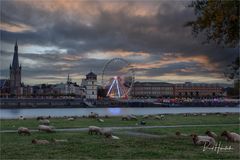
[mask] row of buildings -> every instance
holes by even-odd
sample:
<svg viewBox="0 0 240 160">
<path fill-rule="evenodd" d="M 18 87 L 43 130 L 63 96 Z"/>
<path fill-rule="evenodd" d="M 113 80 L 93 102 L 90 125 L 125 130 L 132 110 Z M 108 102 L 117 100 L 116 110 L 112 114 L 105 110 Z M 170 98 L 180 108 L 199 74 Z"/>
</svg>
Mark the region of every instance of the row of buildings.
<svg viewBox="0 0 240 160">
<path fill-rule="evenodd" d="M 10 79 L 0 79 L 0 97 L 19 96 L 29 96 L 33 97 L 40 96 L 75 96 L 84 98 L 89 99 L 95 99 L 106 96 L 106 91 L 100 86 L 97 85 L 97 75 L 91 71 L 91 72 L 87 74 L 85 79 L 82 79 L 81 86 L 74 82 L 70 79 L 69 74 L 65 83 L 55 84 L 44 84 L 31 86 L 25 85 L 21 82 L 21 72 L 22 68 L 19 64 L 18 55 L 18 45 L 16 41 L 14 49 L 13 61 L 9 68 L 10 74 Z M 129 97 L 138 98 L 144 98 L 174 97 L 218 97 L 224 95 L 223 88 L 216 84 L 200 84 L 187 82 L 182 84 L 175 84 L 160 82 L 135 82 L 132 87 L 130 93 Z"/>
<path fill-rule="evenodd" d="M 150 97 L 154 98 L 163 97 L 217 97 L 224 96 L 224 92 L 223 88 L 216 84 L 212 84 L 194 83 L 189 82 L 178 84 L 174 84 L 162 82 L 135 82 L 131 91 L 131 96 L 134 97 Z"/>
</svg>

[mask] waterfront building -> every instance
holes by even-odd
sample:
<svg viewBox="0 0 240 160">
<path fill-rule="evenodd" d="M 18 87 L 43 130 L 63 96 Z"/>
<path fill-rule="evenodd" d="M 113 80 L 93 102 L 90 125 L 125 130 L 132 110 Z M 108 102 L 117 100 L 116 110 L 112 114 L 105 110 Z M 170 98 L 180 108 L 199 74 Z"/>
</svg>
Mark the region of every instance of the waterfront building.
<svg viewBox="0 0 240 160">
<path fill-rule="evenodd" d="M 21 65 L 19 65 L 18 52 L 18 46 L 17 41 L 16 41 L 14 49 L 14 52 L 12 64 L 10 66 L 10 93 L 15 95 L 18 96 L 21 94 Z"/>
<path fill-rule="evenodd" d="M 90 99 L 93 100 L 97 99 L 97 75 L 95 73 L 91 72 L 87 74 L 85 79 L 82 79 L 82 85 L 85 89 L 85 95 L 86 99 Z"/>
<path fill-rule="evenodd" d="M 149 97 L 153 98 L 166 97 L 173 97 L 174 95 L 174 85 L 169 83 L 161 82 L 135 82 L 131 90 L 131 96 L 134 97 Z"/>
<path fill-rule="evenodd" d="M 8 97 L 10 92 L 10 80 L 8 79 L 0 79 L 0 97 Z"/>
<path fill-rule="evenodd" d="M 175 96 L 178 97 L 212 97 L 216 97 L 223 96 L 223 88 L 216 84 L 213 84 L 197 83 L 186 82 L 182 84 L 176 84 L 175 87 Z"/>
</svg>

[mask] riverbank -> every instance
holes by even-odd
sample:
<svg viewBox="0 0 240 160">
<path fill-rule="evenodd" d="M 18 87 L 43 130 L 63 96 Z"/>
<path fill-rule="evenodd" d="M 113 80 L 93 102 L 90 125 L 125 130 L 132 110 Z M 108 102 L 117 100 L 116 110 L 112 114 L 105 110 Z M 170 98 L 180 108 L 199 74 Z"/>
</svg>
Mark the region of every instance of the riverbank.
<svg viewBox="0 0 240 160">
<path fill-rule="evenodd" d="M 43 98 L 1 98 L 0 101 L 0 108 L 5 109 L 22 109 L 27 108 L 25 109 L 36 108 L 100 108 L 98 107 L 105 108 L 118 108 L 120 107 L 125 108 L 129 108 L 152 107 L 239 107 L 239 100 L 217 99 L 187 99 L 179 100 L 179 99 L 173 102 L 168 101 L 164 102 L 158 101 L 158 99 L 138 99 L 122 100 L 112 99 L 98 100 L 86 101 L 85 99 L 79 98 L 70 99 L 50 98 L 49 99 Z"/>
<path fill-rule="evenodd" d="M 239 159 L 239 143 L 233 143 L 225 141 L 220 135 L 225 130 L 227 130 L 239 133 L 239 118 L 238 114 L 214 114 L 200 115 L 202 114 L 185 116 L 183 114 L 179 115 L 165 115 L 165 120 L 157 120 L 153 118 L 145 119 L 146 123 L 146 127 L 139 128 L 135 128 L 137 123 L 144 117 L 137 115 L 138 121 L 122 121 L 120 117 L 101 118 L 105 121 L 104 122 L 100 122 L 95 119 L 85 118 L 78 118 L 73 121 L 68 121 L 67 117 L 63 118 L 50 118 L 50 125 L 56 126 L 56 129 L 71 128 L 78 128 L 83 129 L 80 131 L 76 130 L 58 131 L 54 133 L 46 133 L 37 131 L 32 132 L 31 136 L 19 136 L 16 132 L 10 133 L 0 133 L 1 137 L 0 151 L 1 153 L 1 159 Z M 221 146 L 230 146 L 234 149 L 230 152 L 226 152 L 222 151 L 219 153 L 209 150 L 203 152 L 203 147 L 194 145 L 190 136 L 181 136 L 179 137 L 175 135 L 176 131 L 189 135 L 193 133 L 200 135 L 204 135 L 207 129 L 213 131 L 219 136 L 216 140 L 216 142 L 221 142 Z M 16 131 L 18 127 L 23 126 L 28 127 L 31 129 L 36 129 L 39 123 L 35 117 L 34 119 L 18 120 L 1 120 L 1 130 L 11 129 Z M 88 135 L 86 127 L 90 125 L 93 125 L 103 127 L 131 127 L 131 131 L 129 128 L 113 129 L 113 134 L 120 138 L 119 140 L 107 139 L 99 135 Z M 31 144 L 32 138 L 43 139 L 50 141 L 51 143 L 46 145 L 37 145 Z M 64 139 L 68 142 L 56 143 L 52 143 L 52 139 Z M 158 128 L 145 128 L 152 126 L 162 126 Z"/>
</svg>

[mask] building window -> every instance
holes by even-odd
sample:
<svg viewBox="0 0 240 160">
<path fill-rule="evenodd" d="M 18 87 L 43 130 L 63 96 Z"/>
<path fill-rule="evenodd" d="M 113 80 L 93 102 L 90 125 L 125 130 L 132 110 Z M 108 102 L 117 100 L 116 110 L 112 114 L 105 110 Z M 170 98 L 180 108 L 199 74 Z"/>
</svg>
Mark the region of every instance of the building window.
<svg viewBox="0 0 240 160">
<path fill-rule="evenodd" d="M 94 92 L 92 92 L 92 95 L 94 95 Z"/>
</svg>

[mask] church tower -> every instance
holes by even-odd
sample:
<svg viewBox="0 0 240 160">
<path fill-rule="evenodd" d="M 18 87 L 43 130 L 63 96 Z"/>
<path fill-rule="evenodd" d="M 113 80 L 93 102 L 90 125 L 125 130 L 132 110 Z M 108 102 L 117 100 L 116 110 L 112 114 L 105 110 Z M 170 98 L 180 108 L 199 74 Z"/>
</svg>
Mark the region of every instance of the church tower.
<svg viewBox="0 0 240 160">
<path fill-rule="evenodd" d="M 14 53 L 13 58 L 12 65 L 10 65 L 10 90 L 11 94 L 20 95 L 21 93 L 21 66 L 19 65 L 18 54 L 18 46 L 17 41 L 16 41 L 14 49 Z"/>
</svg>

